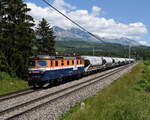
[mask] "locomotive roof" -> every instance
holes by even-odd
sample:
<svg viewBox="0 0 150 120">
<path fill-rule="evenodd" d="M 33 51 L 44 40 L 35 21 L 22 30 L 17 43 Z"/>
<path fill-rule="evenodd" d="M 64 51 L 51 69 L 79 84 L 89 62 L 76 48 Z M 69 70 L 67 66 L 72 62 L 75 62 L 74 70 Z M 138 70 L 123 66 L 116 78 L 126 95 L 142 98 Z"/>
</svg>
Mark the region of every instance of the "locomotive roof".
<svg viewBox="0 0 150 120">
<path fill-rule="evenodd" d="M 42 55 L 38 55 L 36 56 L 32 56 L 28 58 L 31 59 L 45 59 L 43 60 L 50 59 L 81 59 L 81 57 L 77 56 L 79 57 L 75 57 L 61 56 L 56 56 Z"/>
</svg>

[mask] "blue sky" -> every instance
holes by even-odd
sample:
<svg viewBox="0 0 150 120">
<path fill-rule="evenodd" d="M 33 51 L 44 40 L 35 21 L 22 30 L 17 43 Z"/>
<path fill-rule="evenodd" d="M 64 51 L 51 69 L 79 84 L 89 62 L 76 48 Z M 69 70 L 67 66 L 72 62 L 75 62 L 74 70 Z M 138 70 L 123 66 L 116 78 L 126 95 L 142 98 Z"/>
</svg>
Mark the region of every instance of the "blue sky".
<svg viewBox="0 0 150 120">
<path fill-rule="evenodd" d="M 150 18 L 149 13 L 150 9 L 149 4 L 150 6 L 150 1 L 148 0 L 46 0 L 67 15 L 87 29 L 95 34 L 99 35 L 102 37 L 114 38 L 117 37 L 127 37 L 131 39 L 136 39 L 134 40 L 138 41 L 143 44 L 150 45 L 150 37 L 149 32 L 150 28 L 149 23 Z M 34 10 L 30 13 L 36 20 L 37 23 L 42 17 L 46 17 L 46 18 L 50 24 L 59 26 L 65 28 L 74 27 L 73 25 L 59 15 L 54 12 L 54 11 L 47 8 L 48 6 L 41 0 L 23 0 L 28 3 L 28 6 L 32 9 Z"/>
</svg>

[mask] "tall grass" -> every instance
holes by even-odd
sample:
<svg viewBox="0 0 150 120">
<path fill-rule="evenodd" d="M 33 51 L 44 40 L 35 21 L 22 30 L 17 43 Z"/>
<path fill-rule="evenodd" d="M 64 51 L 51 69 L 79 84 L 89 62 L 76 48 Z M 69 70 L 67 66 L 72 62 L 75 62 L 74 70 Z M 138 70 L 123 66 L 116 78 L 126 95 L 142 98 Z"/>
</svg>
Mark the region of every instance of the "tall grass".
<svg viewBox="0 0 150 120">
<path fill-rule="evenodd" d="M 134 67 L 130 73 L 128 73 L 122 77 L 115 81 L 109 86 L 98 93 L 94 96 L 89 98 L 89 99 L 83 101 L 81 101 L 85 103 L 85 109 L 80 109 L 80 104 L 78 104 L 65 114 L 61 116 L 60 120 L 150 120 L 150 113 L 149 115 L 150 109 L 150 94 L 142 90 L 140 91 L 135 90 L 133 87 L 139 79 L 142 73 L 141 74 L 141 69 L 143 69 L 144 65 L 145 64 L 141 63 Z"/>
<path fill-rule="evenodd" d="M 138 80 L 136 84 L 136 88 L 139 88 L 139 90 L 141 90 L 140 87 L 141 88 L 145 90 L 146 91 L 150 92 L 150 60 L 146 60 L 148 61 L 144 61 L 144 65 L 142 69 L 141 68 L 142 73 L 139 80 Z"/>
<path fill-rule="evenodd" d="M 21 90 L 29 88 L 29 87 L 26 81 L 20 79 L 15 77 L 11 77 L 8 73 L 4 72 L 1 72 L 0 75 L 0 95 L 5 94 L 12 92 Z"/>
</svg>

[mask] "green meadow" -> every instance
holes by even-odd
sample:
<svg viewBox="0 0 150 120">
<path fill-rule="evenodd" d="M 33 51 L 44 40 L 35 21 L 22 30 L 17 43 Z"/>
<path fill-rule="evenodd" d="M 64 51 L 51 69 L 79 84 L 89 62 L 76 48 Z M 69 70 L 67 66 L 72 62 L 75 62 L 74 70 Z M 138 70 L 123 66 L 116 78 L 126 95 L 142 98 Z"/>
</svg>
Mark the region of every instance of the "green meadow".
<svg viewBox="0 0 150 120">
<path fill-rule="evenodd" d="M 22 80 L 16 77 L 12 77 L 8 74 L 4 72 L 1 72 L 0 75 L 0 95 L 1 95 L 17 91 L 23 90 L 29 88 L 27 81 Z"/>
<path fill-rule="evenodd" d="M 85 108 L 81 110 L 80 103 L 71 108 L 67 113 L 63 114 L 60 118 L 60 120 L 150 120 L 150 88 L 150 71 L 149 69 L 150 61 L 145 61 L 147 62 L 141 62 L 132 69 L 131 71 L 115 81 L 110 85 L 95 95 L 83 101 L 81 101 L 85 103 Z"/>
</svg>

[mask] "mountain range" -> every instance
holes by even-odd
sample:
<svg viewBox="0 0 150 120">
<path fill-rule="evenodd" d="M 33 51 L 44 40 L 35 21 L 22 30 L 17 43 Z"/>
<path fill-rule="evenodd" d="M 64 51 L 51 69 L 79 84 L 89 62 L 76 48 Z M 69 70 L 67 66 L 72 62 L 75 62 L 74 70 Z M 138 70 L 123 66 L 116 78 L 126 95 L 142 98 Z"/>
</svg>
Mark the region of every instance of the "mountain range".
<svg viewBox="0 0 150 120">
<path fill-rule="evenodd" d="M 104 38 L 95 35 L 97 38 L 103 40 L 101 41 L 96 39 L 86 32 L 83 31 L 77 28 L 64 29 L 57 26 L 53 26 L 53 30 L 56 37 L 56 41 L 82 41 L 87 42 L 102 43 L 102 41 L 105 41 L 105 43 L 122 44 L 121 45 L 139 46 L 141 45 L 141 44 L 134 40 L 123 37 L 118 39 L 117 38 L 115 39 L 106 38 L 102 37 Z"/>
</svg>

